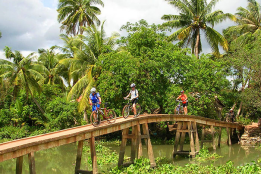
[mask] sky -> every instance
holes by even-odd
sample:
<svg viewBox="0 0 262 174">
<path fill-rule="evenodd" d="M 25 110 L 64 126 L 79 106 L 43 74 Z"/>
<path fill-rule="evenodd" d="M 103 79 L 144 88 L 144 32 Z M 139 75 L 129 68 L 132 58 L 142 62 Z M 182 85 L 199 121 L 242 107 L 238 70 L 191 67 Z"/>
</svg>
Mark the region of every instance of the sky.
<svg viewBox="0 0 262 174">
<path fill-rule="evenodd" d="M 60 25 L 57 20 L 57 8 L 58 0 L 0 0 L 0 14 L 1 18 L 0 23 L 0 30 L 2 33 L 2 38 L 0 38 L 0 58 L 4 58 L 3 51 L 4 47 L 8 46 L 12 48 L 12 50 L 20 50 L 25 56 L 31 52 L 35 52 L 40 48 L 49 48 L 54 45 L 58 45 L 62 46 L 63 44 L 59 37 L 60 33 Z M 164 22 L 161 18 L 164 14 L 178 14 L 179 12 L 165 0 L 103 0 L 105 6 L 101 8 L 102 13 L 97 17 L 102 21 L 106 20 L 104 28 L 108 36 L 113 32 L 117 32 L 121 35 L 126 35 L 125 31 L 120 31 L 120 27 L 128 22 L 134 23 L 144 18 L 149 24 L 155 23 L 156 24 L 160 24 Z M 217 4 L 214 10 L 220 9 L 225 13 L 230 13 L 234 14 L 239 6 L 246 8 L 247 4 L 247 0 L 220 0 Z M 214 27 L 217 31 L 222 32 L 222 30 L 235 24 L 228 20 Z M 211 48 L 203 40 L 203 52 L 207 53 L 211 52 Z"/>
</svg>

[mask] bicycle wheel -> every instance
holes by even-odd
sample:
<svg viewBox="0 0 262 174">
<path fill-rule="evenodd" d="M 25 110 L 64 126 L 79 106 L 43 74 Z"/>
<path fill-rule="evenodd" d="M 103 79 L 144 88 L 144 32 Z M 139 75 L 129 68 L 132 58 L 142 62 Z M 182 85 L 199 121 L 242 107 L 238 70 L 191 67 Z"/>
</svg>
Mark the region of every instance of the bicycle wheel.
<svg viewBox="0 0 262 174">
<path fill-rule="evenodd" d="M 127 118 L 128 117 L 130 112 L 130 108 L 129 105 L 125 105 L 122 111 L 122 114 L 124 118 Z"/>
<path fill-rule="evenodd" d="M 90 122 L 91 122 L 94 127 L 95 125 L 95 127 L 99 125 L 101 121 L 101 117 L 100 114 L 102 113 L 95 111 L 94 110 L 90 116 Z"/>
<path fill-rule="evenodd" d="M 136 108 L 137 116 L 139 116 L 141 112 L 141 108 L 140 104 L 136 104 Z"/>
<path fill-rule="evenodd" d="M 110 123 L 114 123 L 116 120 L 116 114 L 114 110 L 110 109 L 107 111 L 107 121 Z"/>
</svg>

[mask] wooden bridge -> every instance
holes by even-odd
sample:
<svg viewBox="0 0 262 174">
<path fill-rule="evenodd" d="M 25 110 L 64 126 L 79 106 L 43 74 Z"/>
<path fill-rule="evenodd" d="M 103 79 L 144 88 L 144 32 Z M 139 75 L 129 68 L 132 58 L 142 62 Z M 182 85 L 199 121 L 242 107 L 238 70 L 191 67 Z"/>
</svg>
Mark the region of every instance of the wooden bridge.
<svg viewBox="0 0 262 174">
<path fill-rule="evenodd" d="M 175 141 L 173 155 L 182 154 L 188 154 L 194 157 L 199 151 L 199 141 L 197 129 L 197 126 L 209 126 L 211 129 L 213 148 L 216 147 L 214 139 L 214 127 L 219 127 L 219 134 L 218 145 L 220 145 L 221 135 L 221 128 L 227 128 L 228 142 L 231 146 L 231 135 L 232 129 L 243 129 L 242 125 L 235 123 L 230 123 L 197 116 L 166 114 L 150 114 L 148 115 L 141 115 L 137 118 L 130 117 L 126 119 L 121 117 L 117 118 L 115 123 L 109 124 L 106 122 L 102 123 L 99 127 L 93 127 L 93 125 L 88 125 L 76 127 L 59 131 L 41 135 L 16 140 L 0 144 L 0 162 L 11 159 L 16 158 L 16 174 L 22 174 L 23 155 L 28 155 L 29 159 L 29 168 L 30 174 L 35 174 L 35 165 L 34 152 L 59 146 L 75 142 L 78 142 L 78 146 L 76 154 L 76 161 L 75 172 L 76 174 L 81 173 L 83 174 L 88 173 L 97 173 L 97 163 L 95 145 L 95 137 L 122 130 L 122 143 L 120 147 L 118 166 L 125 166 L 131 163 L 133 163 L 135 158 L 140 158 L 142 155 L 142 139 L 144 139 L 146 144 L 151 166 L 152 168 L 156 165 L 155 161 L 149 133 L 148 124 L 149 123 L 165 121 L 171 121 L 176 122 L 177 128 L 171 128 L 171 131 L 176 131 Z M 83 146 L 83 141 L 88 139 L 90 144 L 92 163 L 92 171 L 84 171 L 80 169 Z M 131 158 L 129 163 L 123 163 L 127 139 L 131 139 Z M 186 133 L 189 135 L 190 141 L 190 148 L 188 151 L 184 151 L 183 146 Z M 204 144 L 204 129 L 202 129 L 201 144 Z M 132 128 L 131 134 L 129 132 L 130 128 Z M 181 146 L 178 148 L 179 141 Z"/>
</svg>

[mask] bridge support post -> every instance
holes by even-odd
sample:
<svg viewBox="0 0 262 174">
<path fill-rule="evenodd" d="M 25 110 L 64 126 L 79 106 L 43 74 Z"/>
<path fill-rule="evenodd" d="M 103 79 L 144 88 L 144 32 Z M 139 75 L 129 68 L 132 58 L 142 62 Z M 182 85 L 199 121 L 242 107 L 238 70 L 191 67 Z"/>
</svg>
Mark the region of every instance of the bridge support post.
<svg viewBox="0 0 262 174">
<path fill-rule="evenodd" d="M 212 145 L 214 150 L 216 150 L 215 138 L 214 135 L 215 137 L 214 132 L 214 126 L 212 124 L 211 128 L 212 140 Z"/>
<path fill-rule="evenodd" d="M 78 174 L 81 166 L 81 162 L 83 147 L 83 139 L 82 141 L 78 141 L 77 155 L 76 160 L 75 170 L 75 174 Z"/>
<path fill-rule="evenodd" d="M 175 156 L 178 154 L 186 155 L 190 155 L 191 157 L 195 157 L 195 156 L 199 151 L 200 150 L 199 145 L 199 140 L 197 131 L 197 127 L 196 122 L 186 121 L 179 121 L 178 124 L 177 128 L 175 141 L 173 153 L 173 156 Z M 183 148 L 185 137 L 186 133 L 188 133 L 190 140 L 190 150 L 188 151 L 184 151 Z M 179 151 L 177 150 L 179 141 L 180 142 L 180 146 Z"/>
<path fill-rule="evenodd" d="M 79 141 L 78 144 L 77 153 L 75 169 L 75 174 L 88 174 L 92 173 L 94 174 L 98 173 L 97 168 L 97 163 L 95 147 L 95 137 L 92 136 L 89 140 L 90 146 L 91 155 L 92 161 L 92 166 L 93 170 L 91 171 L 82 170 L 80 169 L 81 167 L 81 163 L 82 155 L 84 140 Z"/>
<path fill-rule="evenodd" d="M 136 159 L 137 144 L 137 137 L 136 139 L 137 129 L 136 131 L 135 126 L 133 126 L 132 128 L 132 132 L 131 136 L 132 134 L 131 145 L 131 163 L 134 163 L 135 157 Z"/>
<path fill-rule="evenodd" d="M 227 144 L 230 145 L 232 144 L 231 141 L 232 129 L 227 127 L 226 129 L 227 131 L 227 138 L 228 136 Z"/>
<path fill-rule="evenodd" d="M 132 127 L 132 134 L 129 134 L 129 130 L 128 128 L 123 130 L 122 133 L 122 143 L 121 143 L 119 156 L 118 167 L 125 166 L 127 166 L 133 163 L 136 156 L 138 157 L 136 158 L 141 158 L 143 153 L 142 152 L 142 144 L 141 140 L 144 139 L 145 139 L 145 143 L 147 147 L 148 156 L 150 160 L 150 165 L 151 167 L 155 167 L 156 165 L 154 157 L 153 150 L 151 142 L 147 123 L 146 123 L 142 125 L 143 134 L 141 134 L 140 124 L 137 125 Z M 131 139 L 132 140 L 131 147 L 131 161 L 124 164 L 124 158 L 125 150 L 127 139 Z"/>
<path fill-rule="evenodd" d="M 95 143 L 95 137 L 91 136 L 93 137 L 91 137 L 89 143 L 90 141 L 90 145 L 91 157 L 92 161 L 93 173 L 94 174 L 98 173 L 97 168 L 97 160 L 96 156 Z"/>
<path fill-rule="evenodd" d="M 201 148 L 203 148 L 204 141 L 205 142 L 212 142 L 212 146 L 214 150 L 216 150 L 215 135 L 215 130 L 213 125 L 211 125 L 210 128 L 211 132 L 212 140 L 204 140 L 206 130 L 205 132 L 205 126 L 202 126 L 202 131 L 201 144 Z M 221 140 L 221 135 L 220 138 Z M 219 142 L 220 144 L 220 139 Z"/>
<path fill-rule="evenodd" d="M 19 156 L 21 157 L 17 157 L 16 162 L 16 174 L 22 174 L 23 158 L 23 156 Z"/>
<path fill-rule="evenodd" d="M 198 152 L 200 151 L 199 140 L 197 129 L 197 125 L 195 120 L 193 123 L 193 130 L 195 130 L 194 134 L 196 146 L 197 153 Z"/>
<path fill-rule="evenodd" d="M 150 160 L 150 165 L 151 167 L 155 167 L 156 165 L 156 163 L 154 157 L 153 150 L 151 142 L 149 132 L 148 125 L 147 123 L 142 125 L 143 127 L 143 135 L 145 138 L 145 143 L 147 148 L 148 156 Z"/>
<path fill-rule="evenodd" d="M 118 166 L 119 167 L 123 166 L 124 162 L 125 146 L 126 148 L 127 137 L 129 134 L 129 128 L 122 130 L 122 141 L 121 143 L 119 155 Z M 132 160 L 132 156 L 133 152 L 134 154 L 136 153 L 134 152 L 133 151 L 133 142 L 132 140 L 131 155 L 131 161 L 134 161 Z"/>
<path fill-rule="evenodd" d="M 29 173 L 32 174 L 36 174 L 35 165 L 35 163 L 34 152 L 32 152 L 28 154 L 29 164 Z"/>
<path fill-rule="evenodd" d="M 218 147 L 220 147 L 221 139 L 221 133 L 222 129 L 223 128 L 219 127 L 219 134 L 218 143 Z"/>
<path fill-rule="evenodd" d="M 201 150 L 203 147 L 204 140 L 205 134 L 205 126 L 202 126 L 202 130 L 201 139 Z"/>
<path fill-rule="evenodd" d="M 142 149 L 141 133 L 140 125 L 141 124 L 139 124 L 135 126 L 136 131 L 137 143 L 137 157 L 138 159 L 142 157 L 143 156 Z"/>
</svg>

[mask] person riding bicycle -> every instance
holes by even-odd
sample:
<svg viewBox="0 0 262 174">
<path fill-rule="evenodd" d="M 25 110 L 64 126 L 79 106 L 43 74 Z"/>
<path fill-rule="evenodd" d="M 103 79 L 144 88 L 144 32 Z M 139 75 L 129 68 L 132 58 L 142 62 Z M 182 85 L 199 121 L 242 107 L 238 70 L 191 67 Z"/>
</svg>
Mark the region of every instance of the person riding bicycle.
<svg viewBox="0 0 262 174">
<path fill-rule="evenodd" d="M 92 88 L 91 91 L 89 98 L 89 102 L 92 107 L 92 112 L 96 110 L 97 107 L 100 108 L 101 100 L 100 94 L 97 92 L 96 93 L 96 88 Z M 93 105 L 94 103 L 98 103 L 97 105 Z"/>
<path fill-rule="evenodd" d="M 236 121 L 235 120 L 235 115 L 233 109 L 230 109 L 229 114 L 228 112 L 229 118 L 229 120 L 232 122 Z"/>
<path fill-rule="evenodd" d="M 136 110 L 136 105 L 138 101 L 139 93 L 138 95 L 138 90 L 136 89 L 135 88 L 136 85 L 133 83 L 130 85 L 131 89 L 131 90 L 127 96 L 123 98 L 125 99 L 129 97 L 131 95 L 132 104 L 134 112 L 134 117 L 137 117 L 138 116 Z"/>
<path fill-rule="evenodd" d="M 188 102 L 188 98 L 186 94 L 185 95 L 183 90 L 182 89 L 181 94 L 176 100 L 181 99 L 182 101 L 183 106 L 185 115 L 187 115 L 187 110 Z"/>
</svg>

